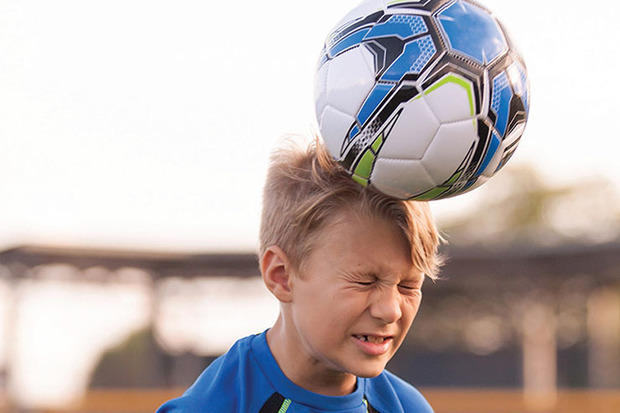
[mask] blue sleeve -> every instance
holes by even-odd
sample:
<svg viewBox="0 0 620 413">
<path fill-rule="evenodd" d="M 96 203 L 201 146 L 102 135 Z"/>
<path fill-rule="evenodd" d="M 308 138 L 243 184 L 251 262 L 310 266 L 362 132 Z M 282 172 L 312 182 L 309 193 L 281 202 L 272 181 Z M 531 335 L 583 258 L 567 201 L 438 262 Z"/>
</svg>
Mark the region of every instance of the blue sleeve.
<svg viewBox="0 0 620 413">
<path fill-rule="evenodd" d="M 199 377 L 193 385 L 180 397 L 171 400 L 163 404 L 157 411 L 157 413 L 179 413 L 204 412 L 207 406 L 211 408 L 217 408 L 221 411 L 233 412 L 238 411 L 237 400 L 233 395 L 236 394 L 235 384 L 234 370 L 226 369 L 226 357 L 220 357 L 213 362 Z"/>
<path fill-rule="evenodd" d="M 236 412 L 258 412 L 269 396 L 273 395 L 273 390 L 251 355 L 250 350 L 249 340 L 240 340 L 224 355 L 217 359 L 207 367 L 192 386 L 180 397 L 166 402 L 158 409 L 156 413 L 186 413 L 216 411 L 229 413 Z"/>
<path fill-rule="evenodd" d="M 408 383 L 386 370 L 379 376 L 370 380 L 370 385 L 367 391 L 367 396 L 370 404 L 376 409 L 381 412 L 385 411 L 392 413 L 433 413 L 433 409 L 428 402 L 419 391 Z"/>
</svg>

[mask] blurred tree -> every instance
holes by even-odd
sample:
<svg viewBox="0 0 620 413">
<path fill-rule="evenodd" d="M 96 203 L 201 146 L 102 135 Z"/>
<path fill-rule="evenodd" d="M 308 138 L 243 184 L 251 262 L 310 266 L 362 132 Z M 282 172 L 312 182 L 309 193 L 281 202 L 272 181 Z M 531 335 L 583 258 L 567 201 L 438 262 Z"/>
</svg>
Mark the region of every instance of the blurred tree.
<svg viewBox="0 0 620 413">
<path fill-rule="evenodd" d="M 122 343 L 106 351 L 102 356 L 92 375 L 90 387 L 162 387 L 168 384 L 166 373 L 171 363 L 171 357 L 159 349 L 151 329 L 143 329 L 133 333 Z"/>
<path fill-rule="evenodd" d="M 116 346 L 107 350 L 101 357 L 91 376 L 89 388 L 139 388 L 188 387 L 204 368 L 212 361 L 215 357 L 199 357 L 188 353 L 175 355 L 167 354 L 159 345 L 151 328 L 136 331 L 123 342 Z"/>
<path fill-rule="evenodd" d="M 620 238 L 620 215 L 618 191 L 605 177 L 595 176 L 561 186 L 551 186 L 536 169 L 528 165 L 516 165 L 501 172 L 482 187 L 465 196 L 471 204 L 461 209 L 464 203 L 458 198 L 438 202 L 452 202 L 456 207 L 451 214 L 444 216 L 438 215 L 439 225 L 451 244 L 457 246 L 469 245 L 492 246 L 505 246 L 518 244 L 531 245 L 556 245 L 564 243 L 596 243 L 616 241 Z"/>
</svg>

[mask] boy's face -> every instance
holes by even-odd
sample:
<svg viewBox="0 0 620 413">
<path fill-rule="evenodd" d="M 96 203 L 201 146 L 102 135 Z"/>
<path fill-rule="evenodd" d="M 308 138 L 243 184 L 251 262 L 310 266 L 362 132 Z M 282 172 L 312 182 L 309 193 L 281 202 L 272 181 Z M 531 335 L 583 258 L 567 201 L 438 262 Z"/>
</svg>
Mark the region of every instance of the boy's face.
<svg viewBox="0 0 620 413">
<path fill-rule="evenodd" d="M 315 241 L 313 251 L 304 262 L 300 271 L 292 276 L 290 280 L 292 295 L 290 318 L 294 328 L 289 330 L 288 339 L 297 346 L 298 361 L 305 364 L 308 372 L 314 371 L 318 374 L 340 372 L 362 377 L 374 377 L 381 373 L 404 339 L 419 308 L 424 275 L 412 265 L 410 250 L 403 234 L 395 224 L 381 219 L 364 219 L 352 214 L 342 213 L 335 218 L 334 223 L 326 225 Z"/>
</svg>

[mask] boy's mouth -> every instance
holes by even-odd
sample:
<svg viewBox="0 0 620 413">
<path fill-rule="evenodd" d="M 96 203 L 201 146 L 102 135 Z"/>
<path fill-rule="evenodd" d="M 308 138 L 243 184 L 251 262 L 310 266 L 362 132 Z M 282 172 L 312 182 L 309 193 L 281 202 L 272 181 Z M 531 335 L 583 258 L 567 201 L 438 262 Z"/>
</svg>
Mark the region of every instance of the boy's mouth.
<svg viewBox="0 0 620 413">
<path fill-rule="evenodd" d="M 383 343 L 391 337 L 385 337 L 366 335 L 356 335 L 355 337 L 359 340 L 364 342 L 368 342 L 376 344 L 381 344 Z"/>
<path fill-rule="evenodd" d="M 358 347 L 365 353 L 371 356 L 380 356 L 384 355 L 388 353 L 392 344 L 393 336 L 380 336 L 360 334 L 357 334 L 353 336 Z"/>
</svg>

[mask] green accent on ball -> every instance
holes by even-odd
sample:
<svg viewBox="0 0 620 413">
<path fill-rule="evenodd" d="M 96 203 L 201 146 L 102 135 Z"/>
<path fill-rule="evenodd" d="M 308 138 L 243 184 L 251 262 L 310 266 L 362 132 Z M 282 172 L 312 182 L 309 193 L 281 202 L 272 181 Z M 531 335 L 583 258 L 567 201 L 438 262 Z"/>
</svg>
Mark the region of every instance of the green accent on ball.
<svg viewBox="0 0 620 413">
<path fill-rule="evenodd" d="M 427 89 L 423 94 L 427 95 L 431 93 L 441 87 L 449 83 L 453 83 L 458 85 L 462 87 L 467 91 L 470 108 L 470 115 L 473 116 L 475 111 L 474 99 L 473 94 L 472 85 L 466 80 L 454 75 L 448 75 Z"/>
<path fill-rule="evenodd" d="M 364 187 L 368 186 L 371 174 L 373 169 L 376 156 L 380 148 L 383 143 L 383 136 L 381 133 L 375 140 L 370 147 L 366 149 L 359 161 L 353 172 L 352 178 L 357 182 L 364 186 Z"/>
<path fill-rule="evenodd" d="M 434 199 L 450 189 L 449 187 L 437 187 L 413 198 L 415 200 L 421 201 L 425 201 Z"/>
<path fill-rule="evenodd" d="M 463 171 L 461 170 L 462 171 L 458 171 L 444 184 L 447 185 L 452 185 L 458 181 L 462 175 Z"/>
<path fill-rule="evenodd" d="M 383 143 L 383 135 L 380 135 L 373 143 L 371 147 L 374 153 L 377 154 L 380 148 Z"/>
<path fill-rule="evenodd" d="M 368 149 L 363 155 L 355 169 L 354 174 L 359 176 L 363 178 L 369 179 L 372 171 L 375 159 L 375 155 L 372 151 Z"/>
<path fill-rule="evenodd" d="M 352 179 L 363 186 L 366 187 L 368 186 L 368 180 L 363 178 L 356 175 L 352 175 Z"/>
</svg>

